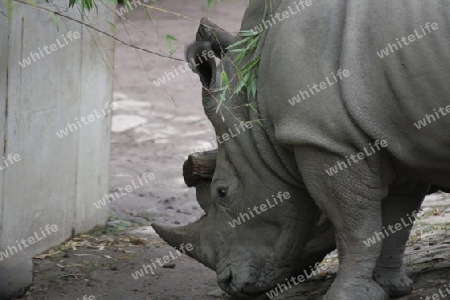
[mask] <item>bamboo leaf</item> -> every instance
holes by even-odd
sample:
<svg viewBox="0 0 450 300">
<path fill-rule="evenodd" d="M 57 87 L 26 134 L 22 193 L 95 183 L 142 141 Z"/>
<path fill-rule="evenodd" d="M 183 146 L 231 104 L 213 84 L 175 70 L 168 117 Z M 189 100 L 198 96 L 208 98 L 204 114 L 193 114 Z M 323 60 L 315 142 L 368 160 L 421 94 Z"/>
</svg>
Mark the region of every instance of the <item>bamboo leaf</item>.
<svg viewBox="0 0 450 300">
<path fill-rule="evenodd" d="M 69 8 L 73 7 L 79 0 L 69 0 Z"/>
<path fill-rule="evenodd" d="M 166 35 L 166 42 L 169 49 L 169 53 L 172 55 L 181 47 L 179 46 L 178 46 L 175 48 L 172 47 L 172 43 L 173 41 L 177 41 L 179 40 L 175 37 L 171 35 Z"/>
<path fill-rule="evenodd" d="M 58 25 L 58 19 L 55 13 L 51 12 L 49 12 L 51 18 L 55 25 Z"/>
<path fill-rule="evenodd" d="M 152 21 L 153 20 L 150 12 L 149 8 L 146 7 L 145 12 L 146 10 L 146 14 L 148 18 L 148 19 Z"/>
<path fill-rule="evenodd" d="M 114 31 L 116 28 L 115 24 L 109 21 L 106 22 L 111 26 L 111 27 Z"/>
</svg>

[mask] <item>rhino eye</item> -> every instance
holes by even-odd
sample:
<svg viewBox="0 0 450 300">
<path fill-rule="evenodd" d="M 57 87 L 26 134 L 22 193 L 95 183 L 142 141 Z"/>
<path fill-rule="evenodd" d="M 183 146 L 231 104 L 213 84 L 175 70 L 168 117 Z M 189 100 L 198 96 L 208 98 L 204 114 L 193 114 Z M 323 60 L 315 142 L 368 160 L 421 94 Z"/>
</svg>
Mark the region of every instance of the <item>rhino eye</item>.
<svg viewBox="0 0 450 300">
<path fill-rule="evenodd" d="M 227 196 L 228 188 L 222 187 L 221 187 L 217 189 L 217 192 L 220 198 L 225 198 Z"/>
</svg>

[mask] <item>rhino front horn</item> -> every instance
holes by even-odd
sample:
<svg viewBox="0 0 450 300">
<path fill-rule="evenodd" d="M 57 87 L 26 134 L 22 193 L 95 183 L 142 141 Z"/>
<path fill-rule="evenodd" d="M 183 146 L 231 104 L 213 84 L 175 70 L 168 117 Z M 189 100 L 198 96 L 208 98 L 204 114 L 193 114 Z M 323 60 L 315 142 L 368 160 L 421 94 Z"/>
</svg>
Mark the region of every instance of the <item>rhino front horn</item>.
<svg viewBox="0 0 450 300">
<path fill-rule="evenodd" d="M 197 260 L 210 269 L 215 270 L 215 255 L 214 246 L 211 242 L 213 235 L 210 239 L 205 235 L 209 234 L 206 230 L 211 227 L 207 225 L 207 216 L 204 216 L 195 222 L 185 226 L 173 227 L 168 227 L 156 224 L 152 224 L 152 226 L 159 236 L 169 244 L 178 250 L 182 248 L 180 246 L 184 244 L 185 254 Z M 192 245 L 192 250 L 191 247 L 187 247 L 188 244 Z"/>
</svg>

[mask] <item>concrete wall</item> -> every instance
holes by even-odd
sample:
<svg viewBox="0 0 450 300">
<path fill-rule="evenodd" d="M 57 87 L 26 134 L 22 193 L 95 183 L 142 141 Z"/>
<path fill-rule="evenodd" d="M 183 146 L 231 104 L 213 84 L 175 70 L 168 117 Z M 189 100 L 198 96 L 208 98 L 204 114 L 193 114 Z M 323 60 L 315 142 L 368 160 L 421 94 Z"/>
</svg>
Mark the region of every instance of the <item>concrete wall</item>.
<svg viewBox="0 0 450 300">
<path fill-rule="evenodd" d="M 73 21 L 58 17 L 56 23 L 49 13 L 30 6 L 14 3 L 8 18 L 4 1 L 0 1 L 0 158 L 9 154 L 19 154 L 22 159 L 0 172 L 0 244 L 4 247 L 16 245 L 15 241 L 42 234 L 40 228 L 56 223 L 59 230 L 25 249 L 29 254 L 34 255 L 62 242 L 71 236 L 73 230 L 77 233 L 88 230 L 94 226 L 104 224 L 109 208 L 98 209 L 92 204 L 108 193 L 109 165 L 109 149 L 111 116 L 109 112 L 103 117 L 102 108 L 112 101 L 113 79 L 113 40 Z M 107 21 L 114 22 L 113 12 L 98 2 L 98 16 L 95 10 L 83 21 L 112 34 L 111 26 Z M 75 123 L 95 113 L 95 120 L 75 129 L 62 139 L 56 133 L 65 128 L 68 123 Z M 52 6 L 40 0 L 36 3 L 55 10 L 68 7 L 69 0 L 52 0 Z M 23 68 L 19 63 L 33 52 L 39 54 L 40 49 L 45 55 Z M 79 20 L 81 12 L 75 7 L 66 13 Z M 67 37 L 69 32 L 79 32 L 80 37 L 71 42 Z M 57 51 L 49 48 L 52 44 L 57 44 Z M 49 54 L 43 50 L 44 45 L 48 47 Z M 68 42 L 64 41 L 63 34 Z"/>
</svg>

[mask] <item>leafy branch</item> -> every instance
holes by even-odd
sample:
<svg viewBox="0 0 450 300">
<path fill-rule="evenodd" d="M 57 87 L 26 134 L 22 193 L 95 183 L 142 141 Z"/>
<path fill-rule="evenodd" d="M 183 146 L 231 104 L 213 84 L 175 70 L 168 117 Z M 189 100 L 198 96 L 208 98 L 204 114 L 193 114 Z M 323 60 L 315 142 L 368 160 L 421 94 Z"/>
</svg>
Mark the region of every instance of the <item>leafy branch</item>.
<svg viewBox="0 0 450 300">
<path fill-rule="evenodd" d="M 218 111 L 225 101 L 228 93 L 231 93 L 231 97 L 245 92 L 248 98 L 256 96 L 257 85 L 258 81 L 258 71 L 260 60 L 260 58 L 255 58 L 246 63 L 242 68 L 236 66 L 241 65 L 243 60 L 250 57 L 255 53 L 261 38 L 261 33 L 251 30 L 239 31 L 239 35 L 243 37 L 241 40 L 229 46 L 228 50 L 233 53 L 237 53 L 233 60 L 234 65 L 236 69 L 236 73 L 230 81 L 228 74 L 224 71 L 221 72 L 220 81 L 220 87 L 215 91 L 220 92 L 219 103 L 217 110 Z M 237 79 L 238 83 L 233 89 L 232 82 Z M 244 104 L 255 110 L 252 104 Z"/>
<path fill-rule="evenodd" d="M 185 60 L 169 56 L 156 52 L 143 48 L 137 46 L 117 38 L 113 35 L 97 28 L 91 25 L 76 19 L 64 14 L 30 2 L 22 0 L 12 0 L 12 1 L 31 6 L 36 7 L 36 8 L 50 13 L 51 14 L 59 16 L 80 24 L 85 26 L 95 31 L 105 35 L 125 45 L 151 54 L 156 55 L 160 57 L 174 60 L 183 62 Z M 90 0 L 80 0 L 83 1 L 92 1 Z"/>
<path fill-rule="evenodd" d="M 94 0 L 69 0 L 69 8 L 73 7 L 75 4 L 80 3 L 83 11 L 86 10 L 90 11 L 91 10 L 95 7 L 95 3 Z M 207 0 L 207 7 L 209 11 L 213 3 L 216 4 L 220 2 L 220 0 Z M 124 3 L 125 6 L 127 1 L 128 3 L 129 1 L 129 0 L 125 0 Z M 114 4 L 117 4 L 117 0 L 116 3 Z M 47 0 L 46 0 L 47 2 L 49 1 Z"/>
</svg>

